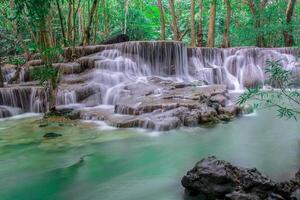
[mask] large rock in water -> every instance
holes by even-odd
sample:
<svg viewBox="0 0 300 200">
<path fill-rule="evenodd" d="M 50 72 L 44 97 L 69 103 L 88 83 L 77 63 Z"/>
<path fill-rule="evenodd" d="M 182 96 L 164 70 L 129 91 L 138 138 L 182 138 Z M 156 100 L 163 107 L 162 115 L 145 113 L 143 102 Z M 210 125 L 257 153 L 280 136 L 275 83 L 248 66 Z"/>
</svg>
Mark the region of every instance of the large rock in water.
<svg viewBox="0 0 300 200">
<path fill-rule="evenodd" d="M 208 157 L 198 162 L 193 169 L 186 174 L 182 179 L 182 184 L 186 189 L 187 193 L 190 195 L 196 195 L 201 194 L 210 199 L 246 200 L 279 200 L 283 199 L 292 200 L 300 199 L 300 183 L 299 172 L 297 173 L 295 178 L 288 182 L 278 183 L 273 181 L 268 177 L 263 175 L 256 169 L 249 169 L 235 166 L 228 162 L 222 160 L 218 160 L 214 157 Z"/>
</svg>

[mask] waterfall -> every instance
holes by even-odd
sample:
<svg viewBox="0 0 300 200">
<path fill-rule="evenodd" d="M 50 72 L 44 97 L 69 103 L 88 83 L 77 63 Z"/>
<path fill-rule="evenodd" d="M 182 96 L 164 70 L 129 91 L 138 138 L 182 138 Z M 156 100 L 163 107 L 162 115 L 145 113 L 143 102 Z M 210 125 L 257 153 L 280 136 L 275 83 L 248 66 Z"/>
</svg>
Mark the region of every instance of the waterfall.
<svg viewBox="0 0 300 200">
<path fill-rule="evenodd" d="M 5 88 L 0 88 L 0 105 L 5 106 L 21 109 L 24 112 L 45 112 L 47 109 L 47 97 L 44 88 L 38 87 L 30 87 L 32 86 L 25 87 L 19 86 L 21 87 Z"/>
<path fill-rule="evenodd" d="M 11 80 L 14 76 L 17 70 L 16 71 L 15 66 L 9 66 L 11 65 L 7 66 L 6 66 L 1 69 L 2 70 L 2 74 L 3 76 L 4 82 L 7 82 Z M 29 79 L 29 69 L 24 69 L 26 68 L 22 67 L 19 75 L 19 82 L 24 83 L 22 82 L 27 82 Z"/>
<path fill-rule="evenodd" d="M 297 58 L 297 48 L 260 48 L 252 47 L 223 49 L 219 48 L 187 48 L 185 44 L 180 42 L 142 42 L 131 42 L 109 45 L 99 45 L 76 48 L 76 53 L 82 57 L 71 63 L 58 63 L 53 66 L 60 68 L 63 74 L 61 78 L 56 97 L 56 104 L 60 107 L 95 107 L 101 105 L 115 105 L 136 95 L 144 94 L 147 90 L 150 94 L 158 96 L 162 95 L 167 87 L 178 84 L 194 84 L 194 82 L 201 82 L 208 85 L 217 84 L 226 85 L 229 90 L 242 90 L 246 88 L 265 84 L 265 68 L 267 60 L 279 60 L 284 69 L 292 71 L 300 80 L 299 62 Z M 28 69 L 23 68 L 20 74 L 20 80 L 23 84 L 9 85 L 0 89 L 0 118 L 17 114 L 21 112 L 46 112 L 47 108 L 47 96 L 44 89 L 33 84 L 30 86 Z M 2 71 L 6 82 L 12 78 L 16 70 L 12 67 L 3 67 Z M 69 55 L 69 50 L 66 50 L 65 55 Z"/>
<path fill-rule="evenodd" d="M 22 110 L 19 108 L 12 107 L 6 106 L 0 106 L 0 118 L 2 118 L 14 116 L 22 113 Z"/>
<path fill-rule="evenodd" d="M 266 77 L 264 71 L 268 60 L 278 60 L 283 67 L 287 70 L 294 71 L 298 62 L 297 56 L 298 50 L 295 48 L 262 48 L 251 47 L 247 48 L 231 48 L 227 49 L 211 48 L 199 48 L 189 49 L 189 69 L 193 78 L 202 78 L 210 84 L 226 84 L 229 89 L 236 90 L 252 87 L 259 85 L 263 85 Z M 219 71 L 219 73 L 213 73 L 213 71 Z"/>
<path fill-rule="evenodd" d="M 56 105 L 64 105 L 73 104 L 77 103 L 77 98 L 76 91 L 72 90 L 74 91 L 64 90 L 58 90 L 56 98 Z"/>
<path fill-rule="evenodd" d="M 147 83 L 147 77 L 156 76 L 173 79 L 179 81 L 186 81 L 190 80 L 188 69 L 187 47 L 182 43 L 166 42 L 129 42 L 124 44 L 110 45 L 104 50 L 89 58 L 95 62 L 92 63 L 93 67 L 89 66 L 88 68 L 96 68 L 93 72 L 93 79 L 89 82 L 93 83 L 95 90 L 100 90 L 101 98 L 99 101 L 99 95 L 94 97 L 94 101 L 96 101 L 100 104 L 109 104 L 113 105 L 117 103 L 121 93 L 126 93 L 125 83 L 135 82 L 139 81 Z"/>
</svg>

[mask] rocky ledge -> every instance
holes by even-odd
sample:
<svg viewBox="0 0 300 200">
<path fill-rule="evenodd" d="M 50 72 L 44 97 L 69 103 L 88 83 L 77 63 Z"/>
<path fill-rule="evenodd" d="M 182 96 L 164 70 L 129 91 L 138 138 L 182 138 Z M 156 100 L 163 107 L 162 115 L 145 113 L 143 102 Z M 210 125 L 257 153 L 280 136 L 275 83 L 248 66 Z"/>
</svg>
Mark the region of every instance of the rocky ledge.
<svg viewBox="0 0 300 200">
<path fill-rule="evenodd" d="M 182 179 L 182 184 L 186 189 L 188 196 L 204 195 L 208 199 L 244 200 L 300 200 L 300 169 L 292 180 L 284 182 L 276 182 L 265 176 L 256 169 L 251 169 L 234 166 L 230 163 L 222 160 L 217 160 L 216 157 L 208 157 L 198 162 L 193 169 L 188 172 Z"/>
<path fill-rule="evenodd" d="M 150 80 L 152 84 L 138 83 L 131 83 L 124 86 L 117 102 L 114 106 L 86 107 L 74 111 L 72 118 L 76 118 L 88 120 L 99 120 L 104 121 L 110 125 L 121 128 L 128 128 L 137 127 L 165 131 L 183 126 L 197 126 L 200 124 L 214 123 L 222 121 L 228 121 L 234 118 L 241 112 L 240 108 L 234 105 L 230 105 L 230 101 L 227 92 L 226 86 L 222 85 L 198 86 L 193 86 L 189 84 L 168 82 L 156 78 L 155 80 Z"/>
</svg>

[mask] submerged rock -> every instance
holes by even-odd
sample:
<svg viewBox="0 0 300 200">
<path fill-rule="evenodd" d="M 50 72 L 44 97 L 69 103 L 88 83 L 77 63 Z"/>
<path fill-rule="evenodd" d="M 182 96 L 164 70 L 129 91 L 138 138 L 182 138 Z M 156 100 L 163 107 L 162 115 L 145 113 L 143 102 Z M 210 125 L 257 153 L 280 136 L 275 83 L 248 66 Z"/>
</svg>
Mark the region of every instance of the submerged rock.
<svg viewBox="0 0 300 200">
<path fill-rule="evenodd" d="M 298 173 L 297 173 L 295 178 L 288 182 L 281 183 L 277 183 L 261 173 L 255 168 L 251 169 L 234 166 L 230 163 L 222 160 L 217 160 L 216 157 L 208 157 L 198 162 L 192 170 L 191 170 L 183 177 L 181 182 L 189 195 L 204 195 L 209 199 L 243 200 L 280 200 L 287 199 L 285 200 L 299 199 L 300 195 L 300 183 Z"/>
<path fill-rule="evenodd" d="M 231 118 L 233 118 L 237 116 L 240 112 L 240 110 L 237 106 L 231 105 L 232 106 L 221 107 L 218 109 L 218 113 L 221 115 L 225 115 Z"/>
<path fill-rule="evenodd" d="M 63 135 L 61 134 L 52 132 L 48 132 L 50 133 L 47 133 L 42 137 L 50 139 L 48 138 L 55 138 L 60 137 Z"/>
<path fill-rule="evenodd" d="M 47 123 L 42 123 L 44 124 L 40 124 L 39 127 L 42 128 L 49 126 L 49 124 Z"/>
<path fill-rule="evenodd" d="M 253 105 L 248 104 L 244 104 L 240 109 L 242 114 L 250 114 L 254 112 L 255 110 Z"/>
</svg>

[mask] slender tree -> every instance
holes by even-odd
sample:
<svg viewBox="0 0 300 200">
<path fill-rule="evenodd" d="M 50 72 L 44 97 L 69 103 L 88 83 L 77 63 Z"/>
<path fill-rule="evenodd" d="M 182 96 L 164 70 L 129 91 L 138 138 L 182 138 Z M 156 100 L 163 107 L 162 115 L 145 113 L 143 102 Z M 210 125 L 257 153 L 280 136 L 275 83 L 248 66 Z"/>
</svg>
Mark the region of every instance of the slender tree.
<svg viewBox="0 0 300 200">
<path fill-rule="evenodd" d="M 83 36 L 85 32 L 85 20 L 84 16 L 85 14 L 86 0 L 83 1 L 83 6 L 81 7 L 79 7 L 78 12 L 78 29 L 79 35 L 78 33 L 79 39 L 79 41 L 83 41 Z"/>
<path fill-rule="evenodd" d="M 124 20 L 124 34 L 128 33 L 127 32 L 127 20 L 129 8 L 129 4 L 130 0 L 125 0 L 125 5 Z"/>
<path fill-rule="evenodd" d="M 72 18 L 73 14 L 72 11 L 73 13 L 73 8 L 72 10 L 73 5 L 71 4 L 73 4 L 73 0 L 68 0 L 69 4 L 68 5 L 68 9 L 67 24 L 67 32 L 66 37 L 69 42 L 71 39 L 72 24 L 73 22 Z"/>
<path fill-rule="evenodd" d="M 64 45 L 66 46 L 66 37 L 64 25 L 63 16 L 61 8 L 59 1 L 60 0 L 56 0 L 56 3 L 59 17 L 61 29 L 63 40 Z"/>
<path fill-rule="evenodd" d="M 191 12 L 190 10 L 191 18 L 190 22 L 191 32 L 191 47 L 195 47 L 196 45 L 196 34 L 195 19 L 195 0 L 191 0 Z"/>
<path fill-rule="evenodd" d="M 216 13 L 216 0 L 211 0 L 210 11 L 210 15 L 208 31 L 208 47 L 214 47 L 215 45 L 215 29 Z"/>
<path fill-rule="evenodd" d="M 72 2 L 72 32 L 71 30 L 72 36 L 72 58 L 75 58 L 76 56 L 75 50 L 76 42 L 76 17 L 75 0 L 71 0 Z"/>
<path fill-rule="evenodd" d="M 286 12 L 286 24 L 288 28 L 283 31 L 285 46 L 293 46 L 294 44 L 294 39 L 292 33 L 292 26 L 291 24 L 293 15 L 296 2 L 296 0 L 289 0 Z"/>
<path fill-rule="evenodd" d="M 104 40 L 105 38 L 106 40 L 109 35 L 111 30 L 110 29 L 110 19 L 109 12 L 107 6 L 107 1 L 105 0 L 101 0 L 101 5 L 103 6 L 101 6 L 103 9 L 103 26 L 104 24 L 103 36 Z"/>
<path fill-rule="evenodd" d="M 24 42 L 23 35 L 23 31 L 21 29 L 21 23 L 20 16 L 15 16 L 15 20 L 13 20 L 13 31 L 15 36 L 16 34 L 18 40 L 22 46 L 22 47 L 24 50 L 24 55 L 27 60 L 29 60 L 30 56 L 30 52 L 28 47 L 26 43 Z M 10 0 L 10 7 L 13 12 L 15 9 L 15 4 L 14 0 Z"/>
<path fill-rule="evenodd" d="M 198 43 L 197 46 L 200 47 L 204 46 L 203 39 L 203 2 L 202 0 L 198 0 L 199 8 L 199 23 L 198 27 L 197 42 Z"/>
<path fill-rule="evenodd" d="M 226 15 L 224 27 L 224 31 L 223 38 L 222 47 L 225 48 L 226 48 L 230 47 L 230 26 L 232 11 L 230 0 L 224 0 L 224 2 L 226 6 Z"/>
<path fill-rule="evenodd" d="M 179 31 L 177 18 L 175 10 L 175 5 L 174 0 L 171 0 L 169 1 L 170 5 L 172 20 L 172 30 L 174 37 L 174 39 L 175 41 L 179 41 L 180 39 L 180 35 Z"/>
<path fill-rule="evenodd" d="M 0 88 L 4 87 L 4 80 L 2 72 L 2 68 L 1 70 L 3 62 L 1 56 L 0 58 Z"/>
<path fill-rule="evenodd" d="M 162 2 L 161 0 L 158 0 L 158 6 L 160 13 L 160 26 L 161 40 L 165 40 L 166 37 L 165 34 L 166 36 L 165 31 L 165 26 L 164 13 L 163 9 Z"/>
<path fill-rule="evenodd" d="M 98 0 L 93 0 L 93 2 L 91 10 L 88 17 L 88 23 L 86 28 L 85 29 L 85 33 L 83 39 L 83 45 L 87 45 L 90 44 L 91 34 L 91 28 L 93 20 L 96 10 L 96 9 L 98 5 Z"/>
<path fill-rule="evenodd" d="M 98 28 L 99 24 L 98 26 L 99 20 L 99 14 L 98 10 L 99 12 L 99 8 L 98 6 L 95 16 L 96 14 L 94 24 L 94 28 L 93 43 L 95 45 L 97 41 L 97 39 Z"/>
<path fill-rule="evenodd" d="M 256 35 L 256 45 L 259 47 L 263 47 L 265 42 L 264 35 L 262 29 L 262 21 L 265 7 L 268 1 L 269 0 L 262 0 L 258 1 L 254 0 L 247 0 L 249 7 L 254 19 L 254 24 Z"/>
</svg>

